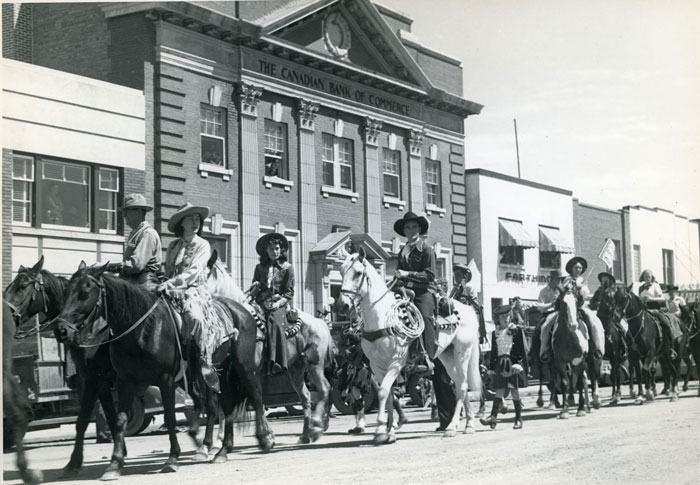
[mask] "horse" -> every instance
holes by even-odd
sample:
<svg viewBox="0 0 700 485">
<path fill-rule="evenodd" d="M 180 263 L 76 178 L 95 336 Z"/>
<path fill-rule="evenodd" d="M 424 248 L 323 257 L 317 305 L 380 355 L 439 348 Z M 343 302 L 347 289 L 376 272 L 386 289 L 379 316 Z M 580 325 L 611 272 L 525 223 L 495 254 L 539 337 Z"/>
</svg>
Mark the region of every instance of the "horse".
<svg viewBox="0 0 700 485">
<path fill-rule="evenodd" d="M 325 321 L 298 310 L 298 324 L 292 324 L 287 331 L 288 374 L 292 385 L 298 395 L 304 411 L 304 421 L 302 433 L 299 442 L 305 444 L 316 441 L 328 427 L 331 402 L 330 395 L 329 370 L 334 364 L 334 349 L 329 327 Z M 212 295 L 245 301 L 247 297 L 240 289 L 217 256 L 214 250 L 207 266 L 209 270 L 207 284 Z M 259 335 L 256 347 L 256 365 L 258 373 L 263 372 L 265 340 L 263 334 L 264 324 L 250 304 L 245 306 L 252 318 L 258 318 Z M 305 374 L 312 381 L 320 397 L 314 409 L 312 409 L 311 396 L 305 381 Z"/>
<path fill-rule="evenodd" d="M 359 252 L 348 255 L 341 267 L 342 286 L 335 306 L 341 314 L 346 314 L 352 309 L 358 309 L 364 323 L 362 349 L 369 360 L 373 372 L 379 384 L 377 426 L 373 443 L 379 445 L 396 442 L 396 438 L 391 425 L 391 415 L 387 418 L 387 401 L 392 392 L 392 386 L 406 362 L 412 338 L 391 324 L 388 318 L 393 311 L 395 297 L 376 270 L 367 260 L 364 250 L 360 248 Z M 454 414 L 444 433 L 446 437 L 456 436 L 462 408 L 466 409 L 466 420 L 465 433 L 475 433 L 474 418 L 469 401 L 468 389 L 481 391 L 481 381 L 479 365 L 479 338 L 477 314 L 472 307 L 453 299 L 452 303 L 459 317 L 459 324 L 450 328 L 440 328 L 438 335 L 438 347 L 435 354 L 444 365 L 450 377 L 455 383 L 457 398 Z"/>
<path fill-rule="evenodd" d="M 4 425 L 11 428 L 10 434 L 14 442 L 17 453 L 17 465 L 23 482 L 29 484 L 39 484 L 43 478 L 41 472 L 29 468 L 24 449 L 23 442 L 29 421 L 31 410 L 25 391 L 23 392 L 14 378 L 13 365 L 13 345 L 16 329 L 16 323 L 9 305 L 3 300 L 3 343 L 2 347 L 3 363 L 3 415 Z"/>
<path fill-rule="evenodd" d="M 83 464 L 84 440 L 87 427 L 97 399 L 99 398 L 105 413 L 110 430 L 114 435 L 116 424 L 116 413 L 110 384 L 115 377 L 109 357 L 109 349 L 105 347 L 94 347 L 90 349 L 83 349 L 67 341 L 69 351 L 76 368 L 80 381 L 80 406 L 76 426 L 76 437 L 73 450 L 69 462 L 63 469 L 63 478 L 72 478 L 77 476 Z M 43 268 L 44 256 L 31 268 L 20 267 L 16 276 L 8 286 L 5 293 L 8 302 L 13 309 L 15 317 L 23 323 L 43 311 L 48 322 L 59 315 L 64 305 L 64 291 L 68 284 L 68 280 L 54 275 L 49 271 Z M 102 340 L 107 338 L 102 336 Z"/>
<path fill-rule="evenodd" d="M 641 368 L 639 387 L 639 394 L 634 403 L 640 405 L 644 403 L 641 392 L 641 382 L 644 381 L 646 400 L 651 401 L 655 400 L 652 389 L 655 377 L 654 363 L 658 360 L 661 364 L 663 375 L 670 380 L 671 390 L 671 402 L 678 401 L 677 388 L 677 381 L 680 375 L 680 364 L 683 358 L 687 339 L 687 333 L 670 344 L 678 356 L 673 361 L 667 353 L 663 352 L 663 336 L 660 332 L 660 328 L 653 314 L 648 311 L 639 297 L 621 285 L 616 288 L 613 299 L 615 303 L 613 318 L 618 321 L 623 317 L 627 320 L 629 327 L 626 337 L 631 361 L 636 370 Z"/>
<path fill-rule="evenodd" d="M 700 375 L 700 301 L 697 301 L 681 307 L 681 319 L 684 321 L 689 334 L 687 351 L 688 355 L 692 355 L 693 360 L 695 361 L 696 369 Z M 690 377 L 692 366 L 689 359 L 685 359 L 688 366 L 683 388 L 685 392 L 688 388 L 688 381 Z M 700 385 L 697 392 L 700 398 Z"/>
<path fill-rule="evenodd" d="M 610 287 L 603 289 L 599 303 L 597 314 L 603 324 L 605 335 L 605 354 L 610 362 L 611 370 L 610 378 L 611 382 L 611 397 L 610 406 L 616 406 L 621 398 L 621 371 L 625 358 L 626 349 L 624 329 L 613 322 L 614 300 L 615 287 Z"/>
<path fill-rule="evenodd" d="M 126 454 L 124 431 L 127 419 L 137 387 L 156 384 L 160 389 L 170 444 L 170 453 L 160 472 L 177 472 L 180 449 L 175 428 L 175 388 L 184 366 L 175 318 L 167 303 L 155 293 L 105 272 L 107 265 L 88 268 L 83 261 L 68 283 L 65 305 L 55 322 L 61 335 L 66 339 L 89 328 L 98 316 L 103 317 L 113 337 L 108 341 L 111 361 L 116 374 L 119 405 L 113 451 L 109 465 L 102 476 L 103 480 L 119 479 Z M 264 416 L 261 388 L 257 379 L 254 364 L 256 322 L 241 305 L 231 300 L 216 298 L 213 304 L 234 323 L 239 335 L 235 342 L 231 343 L 229 353 L 231 365 L 222 382 L 221 402 L 227 421 L 244 412 L 247 400 L 251 400 L 256 413 L 256 434 L 260 447 L 267 452 L 275 443 Z M 224 455 L 233 448 L 232 436 L 226 431 L 220 454 Z"/>
<path fill-rule="evenodd" d="M 556 386 L 562 395 L 562 405 L 559 417 L 566 420 L 569 416 L 568 410 L 570 403 L 566 397 L 568 393 L 578 389 L 579 395 L 579 401 L 577 416 L 586 416 L 584 395 L 585 381 L 585 372 L 587 365 L 588 341 L 579 328 L 584 323 L 578 319 L 577 301 L 571 284 L 566 284 L 559 297 L 557 305 L 558 310 L 550 315 L 548 319 L 553 320 L 550 324 L 552 325 L 551 344 L 555 374 Z"/>
</svg>

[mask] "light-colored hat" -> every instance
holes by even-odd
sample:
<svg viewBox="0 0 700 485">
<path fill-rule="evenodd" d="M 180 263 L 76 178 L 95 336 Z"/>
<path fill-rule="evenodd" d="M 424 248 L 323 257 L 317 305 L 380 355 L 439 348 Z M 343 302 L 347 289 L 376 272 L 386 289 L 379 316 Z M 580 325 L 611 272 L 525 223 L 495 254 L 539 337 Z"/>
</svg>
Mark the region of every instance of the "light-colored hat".
<svg viewBox="0 0 700 485">
<path fill-rule="evenodd" d="M 153 207 L 147 203 L 146 198 L 141 194 L 137 193 L 133 193 L 125 196 L 123 206 L 117 208 L 118 211 L 121 211 L 131 209 L 140 209 L 148 211 L 152 211 Z"/>
<path fill-rule="evenodd" d="M 182 219 L 190 215 L 195 214 L 200 215 L 201 220 L 203 224 L 203 222 L 209 214 L 209 208 L 204 206 L 195 206 L 189 203 L 186 203 L 178 209 L 171 217 L 168 223 L 168 230 L 173 233 L 175 232 L 175 229 Z"/>
</svg>

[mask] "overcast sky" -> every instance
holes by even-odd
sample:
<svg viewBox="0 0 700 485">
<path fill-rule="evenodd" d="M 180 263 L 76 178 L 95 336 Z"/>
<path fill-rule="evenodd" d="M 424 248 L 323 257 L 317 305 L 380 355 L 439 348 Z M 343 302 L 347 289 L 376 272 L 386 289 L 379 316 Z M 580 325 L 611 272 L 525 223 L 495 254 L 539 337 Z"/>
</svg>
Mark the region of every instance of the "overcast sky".
<svg viewBox="0 0 700 485">
<path fill-rule="evenodd" d="M 572 190 L 582 202 L 614 208 L 630 205 L 658 206 L 691 218 L 700 218 L 700 3 L 695 0 L 616 0 L 612 1 L 514 0 L 376 0 L 415 19 L 412 30 L 424 45 L 462 61 L 465 99 L 484 105 L 482 113 L 466 121 L 466 168 L 480 167 L 517 176 L 513 120 L 517 118 L 522 178 Z"/>
</svg>

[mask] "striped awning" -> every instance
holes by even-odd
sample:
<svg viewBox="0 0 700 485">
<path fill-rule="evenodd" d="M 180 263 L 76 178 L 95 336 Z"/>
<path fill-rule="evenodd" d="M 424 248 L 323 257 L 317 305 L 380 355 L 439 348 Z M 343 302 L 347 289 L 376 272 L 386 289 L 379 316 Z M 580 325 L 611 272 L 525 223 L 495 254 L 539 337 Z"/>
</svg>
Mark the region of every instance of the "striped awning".
<svg viewBox="0 0 700 485">
<path fill-rule="evenodd" d="M 547 227 L 539 227 L 540 245 L 540 251 L 566 253 L 574 253 L 575 251 L 573 244 L 566 240 L 559 229 Z"/>
<path fill-rule="evenodd" d="M 535 239 L 528 234 L 521 222 L 499 219 L 499 245 L 502 246 L 514 247 L 533 248 L 537 246 Z"/>
</svg>

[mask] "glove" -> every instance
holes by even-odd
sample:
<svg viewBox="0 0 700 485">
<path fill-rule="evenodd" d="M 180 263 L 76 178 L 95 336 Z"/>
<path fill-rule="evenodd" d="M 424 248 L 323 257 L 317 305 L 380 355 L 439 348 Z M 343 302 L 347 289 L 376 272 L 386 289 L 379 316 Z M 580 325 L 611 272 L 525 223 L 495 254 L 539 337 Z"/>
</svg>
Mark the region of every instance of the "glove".
<svg viewBox="0 0 700 485">
<path fill-rule="evenodd" d="M 513 373 L 522 373 L 524 369 L 523 368 L 520 364 L 514 364 L 513 363 L 512 368 Z"/>
<path fill-rule="evenodd" d="M 123 265 L 122 261 L 117 263 L 112 263 L 108 264 L 106 271 L 111 272 L 121 272 Z"/>
</svg>

